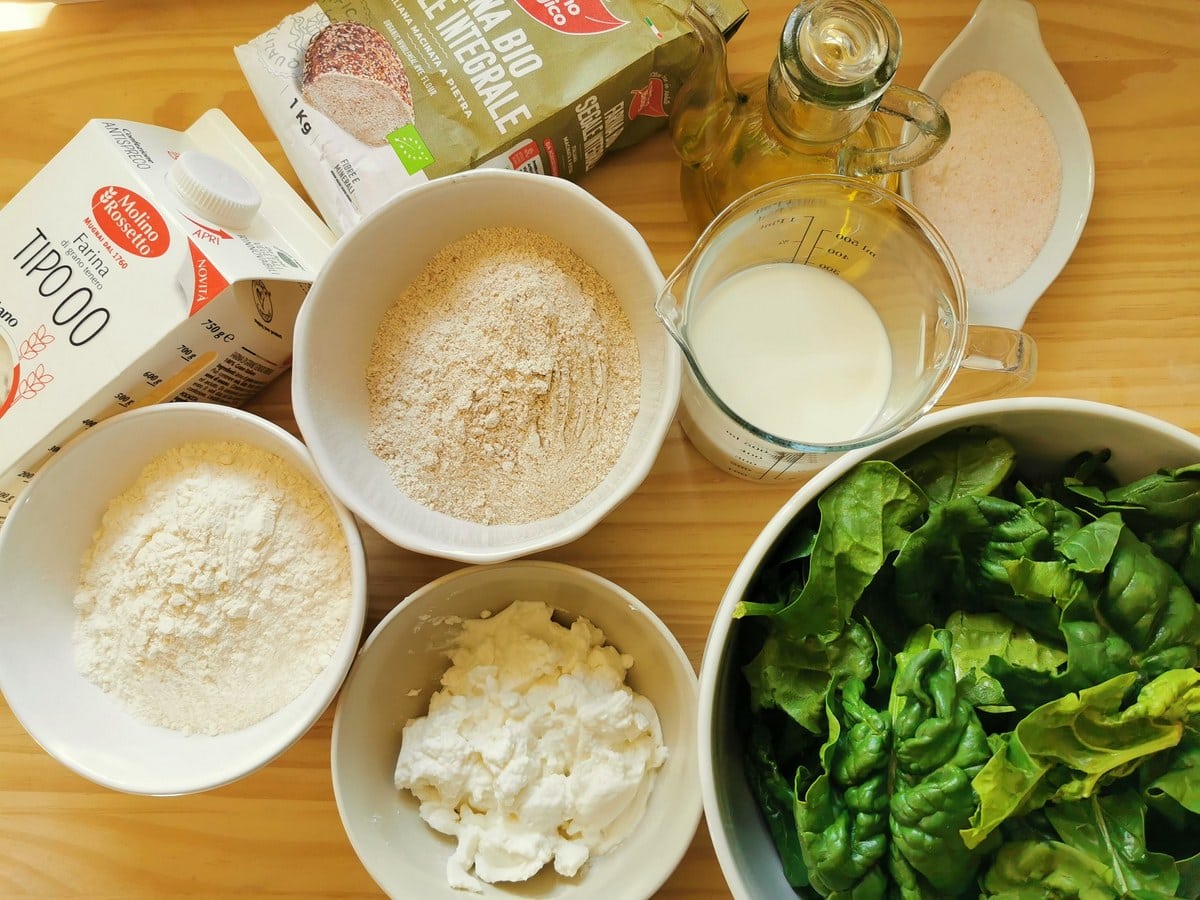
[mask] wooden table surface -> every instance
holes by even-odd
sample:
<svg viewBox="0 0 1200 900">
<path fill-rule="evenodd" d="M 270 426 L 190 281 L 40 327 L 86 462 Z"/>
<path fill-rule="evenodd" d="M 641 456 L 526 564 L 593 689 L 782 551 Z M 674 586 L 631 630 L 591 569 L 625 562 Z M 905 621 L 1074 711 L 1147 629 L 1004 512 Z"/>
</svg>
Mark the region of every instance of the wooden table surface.
<svg viewBox="0 0 1200 900">
<path fill-rule="evenodd" d="M 1071 262 L 1034 309 L 1026 325 L 1040 346 L 1040 372 L 1026 393 L 1084 398 L 1128 406 L 1200 433 L 1200 7 L 1195 0 L 1036 0 L 1045 42 L 1084 111 L 1095 150 L 1096 186 L 1090 220 Z M 328 764 L 332 709 L 278 761 L 231 786 L 196 796 L 168 799 L 127 796 L 92 785 L 43 753 L 0 702 L 0 896 L 379 897 L 344 835 L 333 799 Z M 182 2 L 101 0 L 55 6 L 40 28 L 0 31 L 0 199 L 4 204 L 92 117 L 114 117 L 184 129 L 208 108 L 221 107 L 293 185 L 300 186 L 237 68 L 232 49 L 303 5 L 296 0 Z M 712 615 L 743 552 L 793 488 L 758 486 L 721 474 L 696 453 L 675 425 L 645 485 L 588 536 L 540 556 L 588 568 L 624 586 L 657 610 L 699 666 Z M 665 273 L 674 267 L 691 242 L 677 193 L 677 166 L 665 133 L 601 163 L 584 186 L 632 222 L 645 236 Z M 913 86 L 972 14 L 975 0 L 891 0 L 906 42 L 898 82 Z M 370 627 L 407 593 L 460 565 L 398 549 L 364 527 L 370 576 Z M 734 77 L 766 71 L 790 4 L 784 0 L 749 0 L 750 16 L 730 47 Z M 683 898 L 728 896 L 704 825 L 661 896 Z M 286 375 L 255 400 L 249 408 L 295 430 Z M 0 30 L 13 8 L 27 13 L 50 3 L 0 3 Z"/>
</svg>

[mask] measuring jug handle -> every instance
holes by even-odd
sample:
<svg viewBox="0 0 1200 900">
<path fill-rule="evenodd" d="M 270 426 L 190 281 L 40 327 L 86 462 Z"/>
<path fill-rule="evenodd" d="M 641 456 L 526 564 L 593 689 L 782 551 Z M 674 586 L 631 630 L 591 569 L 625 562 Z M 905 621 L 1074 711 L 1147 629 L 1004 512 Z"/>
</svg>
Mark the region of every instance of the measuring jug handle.
<svg viewBox="0 0 1200 900">
<path fill-rule="evenodd" d="M 942 401 L 951 404 L 964 403 L 1011 394 L 1027 386 L 1036 374 L 1038 353 L 1035 340 L 1024 332 L 996 326 L 971 325 L 968 329 L 966 347 L 959 371 Z"/>
<path fill-rule="evenodd" d="M 948 116 L 938 101 L 920 91 L 900 85 L 890 85 L 881 97 L 877 108 L 880 112 L 901 118 L 915 125 L 912 138 L 893 147 L 859 148 L 848 145 L 841 150 L 839 156 L 839 169 L 842 173 L 863 177 L 906 170 L 926 162 L 946 143 L 950 134 L 950 124 Z"/>
</svg>

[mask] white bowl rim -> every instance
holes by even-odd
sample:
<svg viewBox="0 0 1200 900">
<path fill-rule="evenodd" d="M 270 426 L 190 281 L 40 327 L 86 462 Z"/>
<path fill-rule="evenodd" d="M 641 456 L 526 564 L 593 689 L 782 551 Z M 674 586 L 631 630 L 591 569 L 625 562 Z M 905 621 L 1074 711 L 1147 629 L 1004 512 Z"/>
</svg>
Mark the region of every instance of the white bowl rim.
<svg viewBox="0 0 1200 900">
<path fill-rule="evenodd" d="M 346 821 L 348 813 L 337 773 L 339 769 L 338 740 L 342 727 L 343 699 L 351 689 L 359 667 L 358 662 L 392 622 L 406 613 L 406 609 L 413 601 L 460 581 L 489 575 L 500 570 L 539 570 L 556 572 L 568 577 L 588 580 L 610 591 L 624 603 L 638 612 L 650 622 L 683 669 L 691 698 L 695 702 L 699 688 L 699 680 L 694 667 L 677 637 L 648 605 L 626 589 L 601 575 L 584 568 L 554 561 L 533 559 L 514 559 L 490 565 L 470 565 L 447 573 L 423 585 L 407 596 L 383 617 L 363 643 L 344 682 L 335 708 L 330 745 L 330 775 L 337 807 L 344 831 L 362 865 L 380 888 L 384 890 L 384 884 Z M 698 794 L 681 799 L 680 816 L 689 820 L 691 840 L 683 846 L 677 857 L 663 856 L 671 864 L 664 867 L 655 887 L 656 891 L 670 878 L 686 854 L 689 845 L 694 839 L 704 813 L 702 797 Z"/>
<path fill-rule="evenodd" d="M 731 891 L 738 900 L 755 900 L 742 880 L 732 849 L 720 826 L 720 808 L 713 772 L 711 736 L 722 652 L 734 623 L 733 611 L 770 548 L 800 510 L 861 461 L 876 457 L 893 445 L 917 435 L 945 430 L 963 421 L 976 420 L 993 413 L 1021 411 L 1092 413 L 1175 436 L 1183 442 L 1198 443 L 1200 437 L 1181 427 L 1142 412 L 1097 401 L 1067 398 L 1034 396 L 981 401 L 944 409 L 929 414 L 907 430 L 878 444 L 852 451 L 834 461 L 798 489 L 768 521 L 742 557 L 717 607 L 703 651 L 699 679 L 699 705 L 697 713 L 697 742 L 700 759 L 701 791 L 706 823 L 719 865 Z"/>
<path fill-rule="evenodd" d="M 315 440 L 309 450 L 316 466 L 331 488 L 356 515 L 396 546 L 417 552 L 469 564 L 486 564 L 506 561 L 571 543 L 589 532 L 638 489 L 657 461 L 678 408 L 682 375 L 682 358 L 674 342 L 663 328 L 660 336 L 664 344 L 663 401 L 647 435 L 647 446 L 629 465 L 622 480 L 614 485 L 606 500 L 570 524 L 540 538 L 478 547 L 460 546 L 429 540 L 422 534 L 390 519 L 378 516 L 371 505 L 360 503 L 353 492 L 342 491 L 338 460 L 328 457 L 321 442 Z M 665 279 L 644 238 L 631 223 L 580 186 L 566 179 L 513 170 L 479 168 L 436 178 L 402 191 L 358 222 L 338 242 L 322 270 L 329 268 L 344 241 L 390 214 L 391 209 L 425 193 L 442 191 L 463 183 L 521 179 L 546 190 L 571 194 L 627 236 L 634 261 L 656 275 L 655 292 L 660 291 Z M 296 402 L 298 387 L 305 375 L 306 359 L 298 354 L 293 361 L 292 394 L 293 415 L 302 434 L 317 434 L 319 426 L 306 402 Z M 320 274 L 305 304 L 301 306 L 295 329 L 294 346 L 308 344 L 310 300 L 325 288 Z"/>
<path fill-rule="evenodd" d="M 343 634 L 351 630 L 361 636 L 367 612 L 367 575 L 365 551 L 358 525 L 349 510 L 325 484 L 316 468 L 304 443 L 276 423 L 241 408 L 197 401 L 172 401 L 122 411 L 73 436 L 39 470 L 13 504 L 4 522 L 0 524 L 0 555 L 2 559 L 7 537 L 17 526 L 9 526 L 24 507 L 37 499 L 36 485 L 69 453 L 79 452 L 91 435 L 116 427 L 128 427 L 129 421 L 148 416 L 210 415 L 244 422 L 270 435 L 297 453 L 308 464 L 306 473 L 322 492 L 336 514 L 349 551 L 351 571 L 352 603 Z M 199 793 L 232 784 L 268 765 L 284 753 L 311 729 L 333 702 L 353 663 L 355 653 L 329 663 L 339 667 L 334 690 L 287 729 L 280 730 L 276 738 L 263 744 L 260 757 L 248 768 L 222 770 L 218 768 L 203 778 L 183 778 L 146 788 L 114 778 L 52 752 L 11 699 L 5 684 L 12 682 L 4 662 L 0 659 L 0 689 L 14 717 L 34 742 L 46 753 L 73 772 L 100 786 L 131 795 L 166 797 Z M 192 735 L 196 739 L 219 741 L 222 736 Z"/>
</svg>

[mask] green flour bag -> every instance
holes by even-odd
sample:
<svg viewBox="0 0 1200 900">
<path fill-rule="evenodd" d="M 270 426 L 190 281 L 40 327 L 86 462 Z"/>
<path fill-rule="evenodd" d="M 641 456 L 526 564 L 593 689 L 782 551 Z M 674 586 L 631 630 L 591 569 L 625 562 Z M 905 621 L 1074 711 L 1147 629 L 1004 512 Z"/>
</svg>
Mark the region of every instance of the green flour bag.
<svg viewBox="0 0 1200 900">
<path fill-rule="evenodd" d="M 665 126 L 673 95 L 696 61 L 697 43 L 682 16 L 682 0 L 320 0 L 234 51 L 256 98 L 304 186 L 328 224 L 339 234 L 401 191 L 432 178 L 481 166 L 515 169 L 579 180 L 608 152 L 636 143 Z M 748 13 L 740 0 L 708 0 L 710 16 L 729 37 Z"/>
</svg>

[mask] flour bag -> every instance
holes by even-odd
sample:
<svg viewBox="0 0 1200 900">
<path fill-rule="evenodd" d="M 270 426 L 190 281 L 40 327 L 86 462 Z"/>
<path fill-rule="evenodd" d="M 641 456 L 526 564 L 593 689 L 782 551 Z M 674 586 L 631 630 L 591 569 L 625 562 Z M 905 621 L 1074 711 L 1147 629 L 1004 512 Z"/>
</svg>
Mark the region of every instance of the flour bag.
<svg viewBox="0 0 1200 900">
<path fill-rule="evenodd" d="M 695 63 L 698 47 L 681 13 L 686 0 L 331 0 L 321 0 L 284 19 L 280 24 L 234 51 L 260 107 L 316 207 L 332 229 L 340 234 L 397 193 L 435 177 L 482 166 L 521 170 L 579 180 L 608 152 L 638 142 L 664 126 L 676 88 Z M 727 37 L 748 14 L 741 0 L 710 0 L 709 12 Z"/>
</svg>

